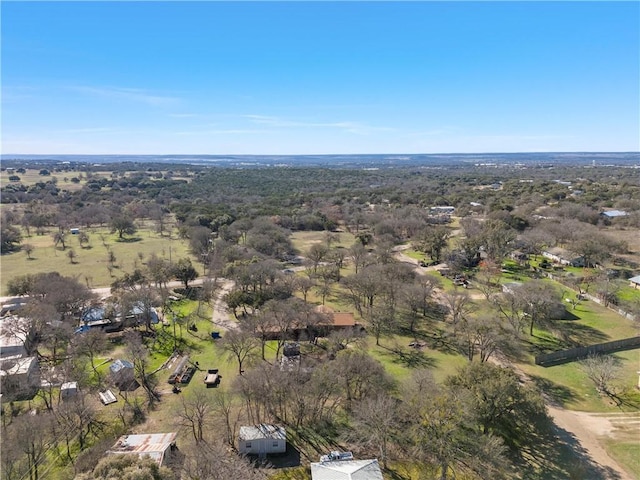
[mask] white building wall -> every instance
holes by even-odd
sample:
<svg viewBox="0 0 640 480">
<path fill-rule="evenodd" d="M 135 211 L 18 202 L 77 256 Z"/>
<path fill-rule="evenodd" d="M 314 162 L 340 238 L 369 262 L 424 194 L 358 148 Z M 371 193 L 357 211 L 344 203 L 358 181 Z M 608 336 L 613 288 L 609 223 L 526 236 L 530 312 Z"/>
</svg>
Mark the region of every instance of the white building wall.
<svg viewBox="0 0 640 480">
<path fill-rule="evenodd" d="M 239 440 L 239 451 L 244 454 L 262 455 L 267 454 L 282 453 L 286 452 L 286 441 L 281 439 L 263 438 L 264 439 Z"/>
</svg>

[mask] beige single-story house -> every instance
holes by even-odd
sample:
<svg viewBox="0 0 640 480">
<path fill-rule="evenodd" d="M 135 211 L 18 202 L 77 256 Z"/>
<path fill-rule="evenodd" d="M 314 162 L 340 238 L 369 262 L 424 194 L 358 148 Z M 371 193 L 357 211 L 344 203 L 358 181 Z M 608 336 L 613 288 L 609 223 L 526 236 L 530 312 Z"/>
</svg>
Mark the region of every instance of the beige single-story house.
<svg viewBox="0 0 640 480">
<path fill-rule="evenodd" d="M 584 267 L 584 261 L 583 257 L 578 256 L 574 255 L 565 249 L 560 247 L 554 247 L 549 249 L 542 252 L 543 257 L 561 265 L 566 265 L 576 267 Z"/>
</svg>

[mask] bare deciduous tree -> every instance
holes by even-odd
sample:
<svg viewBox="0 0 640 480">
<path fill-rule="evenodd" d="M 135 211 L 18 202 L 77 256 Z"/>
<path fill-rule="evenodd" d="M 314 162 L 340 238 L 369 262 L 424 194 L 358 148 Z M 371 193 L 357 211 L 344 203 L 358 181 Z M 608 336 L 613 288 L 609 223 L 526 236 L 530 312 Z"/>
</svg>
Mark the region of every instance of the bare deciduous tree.
<svg viewBox="0 0 640 480">
<path fill-rule="evenodd" d="M 148 403 L 151 405 L 160 399 L 155 390 L 157 379 L 148 372 L 148 357 L 149 351 L 144 344 L 138 331 L 133 330 L 125 333 L 125 346 L 128 356 L 133 364 L 135 377 L 147 394 Z"/>
<path fill-rule="evenodd" d="M 176 419 L 180 425 L 191 430 L 195 442 L 199 443 L 204 441 L 205 430 L 211 418 L 212 402 L 207 393 L 201 390 L 197 390 L 191 395 L 184 394 L 181 398 L 181 402 L 175 413 Z"/>
<path fill-rule="evenodd" d="M 264 470 L 255 468 L 243 457 L 233 454 L 229 454 L 225 447 L 214 442 L 205 443 L 201 442 L 190 448 L 183 449 L 186 453 L 182 467 L 181 478 L 188 480 L 222 480 L 233 479 L 260 480 L 266 477 Z"/>
<path fill-rule="evenodd" d="M 249 360 L 254 352 L 258 347 L 258 342 L 254 335 L 249 332 L 230 330 L 224 336 L 221 343 L 222 348 L 226 351 L 230 358 L 234 358 L 238 363 L 238 373 L 242 376 L 245 361 Z"/>
<path fill-rule="evenodd" d="M 453 325 L 455 325 L 473 311 L 475 307 L 468 293 L 465 291 L 458 289 L 452 290 L 454 291 L 446 292 L 443 296 L 444 302 L 448 309 L 452 320 Z"/>
<path fill-rule="evenodd" d="M 22 245 L 22 249 L 26 254 L 28 259 L 31 260 L 32 260 L 32 254 L 35 249 L 35 248 L 32 244 L 26 243 Z"/>
<path fill-rule="evenodd" d="M 376 448 L 378 458 L 386 469 L 387 465 L 389 447 L 394 437 L 402 427 L 398 414 L 398 399 L 382 394 L 372 398 L 366 398 L 354 406 L 353 419 L 351 429 L 347 434 L 346 439 L 361 445 Z"/>
<path fill-rule="evenodd" d="M 585 372 L 587 376 L 594 384 L 598 392 L 610 396 L 615 396 L 615 391 L 612 382 L 618 378 L 621 367 L 616 358 L 610 355 L 591 355 L 580 362 L 581 367 Z"/>
</svg>

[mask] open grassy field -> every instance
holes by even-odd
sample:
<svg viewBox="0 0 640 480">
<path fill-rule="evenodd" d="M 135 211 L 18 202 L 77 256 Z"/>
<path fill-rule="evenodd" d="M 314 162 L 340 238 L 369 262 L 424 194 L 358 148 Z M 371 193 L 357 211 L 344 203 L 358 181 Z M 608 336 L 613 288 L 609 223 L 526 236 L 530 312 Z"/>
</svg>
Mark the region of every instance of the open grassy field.
<svg viewBox="0 0 640 480">
<path fill-rule="evenodd" d="M 607 452 L 617 461 L 626 467 L 627 471 L 633 475 L 633 478 L 640 478 L 640 442 L 638 442 L 637 433 L 637 428 L 635 428 L 629 433 L 629 437 L 627 441 L 621 441 L 605 440 L 604 442 L 607 448 Z"/>
<path fill-rule="evenodd" d="M 187 243 L 176 234 L 160 236 L 151 227 L 142 226 L 136 234 L 119 239 L 116 233 L 111 233 L 107 227 L 97 227 L 84 230 L 89 235 L 89 243 L 81 247 L 76 235 L 67 234 L 66 248 L 63 252 L 60 246 L 56 247 L 52 238 L 53 230 L 44 235 L 24 236 L 22 244 L 31 244 L 34 248 L 30 259 L 23 250 L 0 256 L 1 272 L 0 284 L 2 295 L 6 295 L 6 288 L 8 280 L 17 275 L 56 271 L 65 276 L 77 277 L 80 281 L 85 282 L 92 288 L 108 286 L 125 272 L 131 272 L 136 268 L 140 268 L 151 254 L 174 261 L 190 256 Z M 114 268 L 109 272 L 109 250 L 115 255 Z M 75 253 L 73 264 L 67 255 L 71 248 Z M 196 268 L 200 271 L 201 267 L 192 259 Z"/>
<path fill-rule="evenodd" d="M 301 255 L 305 255 L 311 246 L 315 244 L 326 244 L 327 242 L 328 235 L 331 235 L 335 239 L 331 245 L 335 247 L 349 248 L 355 241 L 355 236 L 348 232 L 331 232 L 331 233 L 324 231 L 298 231 L 291 234 L 291 241 L 295 249 L 300 252 Z"/>
<path fill-rule="evenodd" d="M 436 381 L 440 382 L 450 375 L 455 375 L 459 369 L 468 362 L 464 357 L 454 352 L 448 352 L 433 348 L 428 345 L 419 349 L 409 347 L 409 343 L 413 341 L 413 337 L 406 335 L 388 335 L 381 339 L 379 347 L 375 345 L 375 339 L 371 336 L 367 338 L 366 344 L 369 353 L 384 365 L 385 369 L 397 382 L 407 381 L 415 370 L 422 369 L 427 369 L 432 372 Z"/>
<path fill-rule="evenodd" d="M 9 184 L 14 183 L 20 183 L 26 186 L 30 186 L 40 182 L 47 182 L 55 179 L 57 187 L 63 190 L 72 191 L 78 191 L 86 182 L 86 177 L 80 178 L 83 174 L 80 172 L 54 172 L 50 175 L 39 175 L 39 169 L 25 169 L 26 173 L 12 173 L 10 174 L 5 171 L 0 172 L 0 186 L 4 187 Z M 12 175 L 16 175 L 21 178 L 19 182 L 11 182 L 8 177 Z M 72 182 L 71 178 L 77 177 L 80 182 Z"/>
</svg>

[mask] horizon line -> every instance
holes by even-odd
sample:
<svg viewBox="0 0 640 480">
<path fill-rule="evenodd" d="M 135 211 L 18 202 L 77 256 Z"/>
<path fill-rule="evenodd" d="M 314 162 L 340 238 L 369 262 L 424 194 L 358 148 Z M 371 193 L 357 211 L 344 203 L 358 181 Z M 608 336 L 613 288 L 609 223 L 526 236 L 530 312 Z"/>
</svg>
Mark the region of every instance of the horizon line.
<svg viewBox="0 0 640 480">
<path fill-rule="evenodd" d="M 332 153 L 273 153 L 269 154 L 241 153 L 52 153 L 0 153 L 0 157 L 15 156 L 107 156 L 263 156 L 267 157 L 276 156 L 284 156 L 288 157 L 299 156 L 353 156 L 376 155 L 408 155 L 412 156 L 419 155 L 489 155 L 496 154 L 500 155 L 507 154 L 565 154 L 569 153 L 578 154 L 640 154 L 640 150 L 596 150 L 592 151 L 582 150 L 558 150 L 556 151 L 488 151 L 466 152 L 446 152 L 424 153 L 391 152 L 375 153 L 342 153 L 338 152 Z"/>
</svg>

